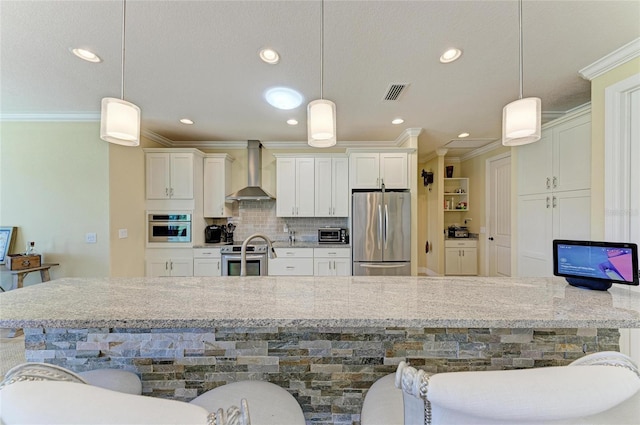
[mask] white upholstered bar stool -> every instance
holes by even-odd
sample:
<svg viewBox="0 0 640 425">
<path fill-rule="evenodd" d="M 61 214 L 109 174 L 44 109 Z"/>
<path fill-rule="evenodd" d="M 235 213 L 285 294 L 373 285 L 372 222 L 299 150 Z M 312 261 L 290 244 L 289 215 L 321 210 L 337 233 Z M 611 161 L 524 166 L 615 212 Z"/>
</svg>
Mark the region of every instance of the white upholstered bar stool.
<svg viewBox="0 0 640 425">
<path fill-rule="evenodd" d="M 284 389 L 272 383 L 261 381 L 240 381 L 226 384 L 208 391 L 189 402 L 202 407 L 211 412 L 215 411 L 222 407 L 232 405 L 240 399 L 247 399 L 251 412 L 251 425 L 305 425 L 304 415 L 300 406 L 294 397 Z"/>
<path fill-rule="evenodd" d="M 566 366 L 498 371 L 452 372 L 431 375 L 401 363 L 395 375 L 388 375 L 379 380 L 371 387 L 364 400 L 361 417 L 361 425 L 418 424 L 432 425 L 449 424 L 472 424 L 477 425 L 500 424 L 596 424 L 637 425 L 640 421 L 640 375 L 637 367 L 628 357 L 616 352 L 602 352 L 585 356 Z"/>
</svg>

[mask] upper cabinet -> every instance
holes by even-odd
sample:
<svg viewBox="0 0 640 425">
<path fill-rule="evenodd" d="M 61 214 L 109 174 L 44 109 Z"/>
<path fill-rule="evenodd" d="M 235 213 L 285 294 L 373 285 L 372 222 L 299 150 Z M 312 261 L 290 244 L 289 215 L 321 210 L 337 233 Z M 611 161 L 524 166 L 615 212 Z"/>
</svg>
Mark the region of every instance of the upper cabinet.
<svg viewBox="0 0 640 425">
<path fill-rule="evenodd" d="M 162 200 L 165 199 L 194 199 L 194 153 L 186 152 L 146 152 L 146 198 Z"/>
<path fill-rule="evenodd" d="M 231 171 L 233 158 L 226 154 L 207 154 L 204 159 L 204 190 L 203 203 L 204 217 L 232 217 L 232 204 L 225 201 L 225 196 L 231 192 Z"/>
<path fill-rule="evenodd" d="M 589 109 L 582 109 L 575 113 L 552 122 L 543 128 L 541 140 L 535 143 L 518 147 L 518 194 L 522 195 L 562 191 L 589 189 L 591 184 L 591 117 Z"/>
<path fill-rule="evenodd" d="M 345 157 L 315 157 L 315 217 L 347 217 L 349 209 L 349 191 L 348 184 L 349 168 L 348 159 Z"/>
<path fill-rule="evenodd" d="M 374 189 L 381 188 L 383 184 L 388 189 L 405 189 L 409 188 L 408 174 L 408 154 L 404 151 L 396 152 L 355 152 L 350 154 L 350 167 L 351 189 Z"/>
<path fill-rule="evenodd" d="M 277 156 L 276 169 L 277 175 L 276 190 L 277 188 L 276 203 L 276 215 L 279 217 L 313 217 L 315 213 L 314 202 L 315 175 L 314 171 L 315 167 L 315 162 L 313 157 L 299 157 Z"/>
</svg>

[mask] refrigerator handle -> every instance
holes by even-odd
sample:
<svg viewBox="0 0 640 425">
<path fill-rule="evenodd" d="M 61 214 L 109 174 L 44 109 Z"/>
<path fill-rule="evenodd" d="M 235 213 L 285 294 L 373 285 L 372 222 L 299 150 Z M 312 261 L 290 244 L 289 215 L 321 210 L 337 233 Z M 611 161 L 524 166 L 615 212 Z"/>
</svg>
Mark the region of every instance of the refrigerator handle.
<svg viewBox="0 0 640 425">
<path fill-rule="evenodd" d="M 379 203 L 378 208 L 378 249 L 380 250 L 382 249 L 381 244 L 382 234 L 383 230 L 382 221 L 382 215 L 381 206 Z"/>
<path fill-rule="evenodd" d="M 389 217 L 388 206 L 389 205 L 385 204 L 385 223 L 384 242 L 384 248 L 386 251 L 387 247 L 387 240 L 389 229 Z"/>
</svg>

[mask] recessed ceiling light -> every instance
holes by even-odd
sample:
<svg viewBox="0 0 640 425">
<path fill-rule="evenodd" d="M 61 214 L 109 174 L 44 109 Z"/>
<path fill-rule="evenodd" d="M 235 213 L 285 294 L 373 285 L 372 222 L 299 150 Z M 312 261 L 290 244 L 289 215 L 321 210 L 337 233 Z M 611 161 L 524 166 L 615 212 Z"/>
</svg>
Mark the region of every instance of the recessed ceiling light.
<svg viewBox="0 0 640 425">
<path fill-rule="evenodd" d="M 270 89 L 265 92 L 265 98 L 269 104 L 279 109 L 288 110 L 293 109 L 301 105 L 303 101 L 303 96 L 298 92 L 292 89 L 284 87 L 276 87 Z"/>
<path fill-rule="evenodd" d="M 79 48 L 71 48 L 70 51 L 76 56 L 86 61 L 96 63 L 101 62 L 101 58 L 94 53 L 88 50 Z"/>
<path fill-rule="evenodd" d="M 298 121 L 294 119 L 289 119 L 288 121 L 287 119 L 287 124 L 293 126 L 297 125 L 298 123 Z"/>
<path fill-rule="evenodd" d="M 265 49 L 260 50 L 259 55 L 262 61 L 269 64 L 277 64 L 279 61 L 279 54 L 274 50 L 269 48 L 265 48 Z"/>
<path fill-rule="evenodd" d="M 461 133 L 457 136 L 460 138 L 465 138 L 469 136 L 470 134 L 468 132 L 465 132 Z"/>
<path fill-rule="evenodd" d="M 190 119 L 186 118 L 182 118 L 184 119 L 180 119 L 180 122 L 187 125 L 191 125 L 195 123 Z"/>
<path fill-rule="evenodd" d="M 440 58 L 440 62 L 443 63 L 448 63 L 452 62 L 456 60 L 461 56 L 462 52 L 462 51 L 456 48 L 452 48 L 444 52 Z"/>
<path fill-rule="evenodd" d="M 392 124 L 396 125 L 401 124 L 405 121 L 401 118 L 397 118 L 392 120 Z"/>
</svg>

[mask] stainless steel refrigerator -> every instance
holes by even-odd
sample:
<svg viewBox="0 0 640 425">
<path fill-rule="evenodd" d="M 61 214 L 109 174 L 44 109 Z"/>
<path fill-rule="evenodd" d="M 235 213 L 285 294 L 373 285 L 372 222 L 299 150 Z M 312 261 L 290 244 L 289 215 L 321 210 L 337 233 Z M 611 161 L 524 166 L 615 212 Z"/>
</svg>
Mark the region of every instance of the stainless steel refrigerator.
<svg viewBox="0 0 640 425">
<path fill-rule="evenodd" d="M 366 192 L 353 192 L 352 197 L 352 221 L 351 238 L 353 257 L 353 276 L 380 276 L 384 275 L 405 276 L 411 275 L 411 218 L 410 193 L 406 191 L 368 191 Z"/>
</svg>

